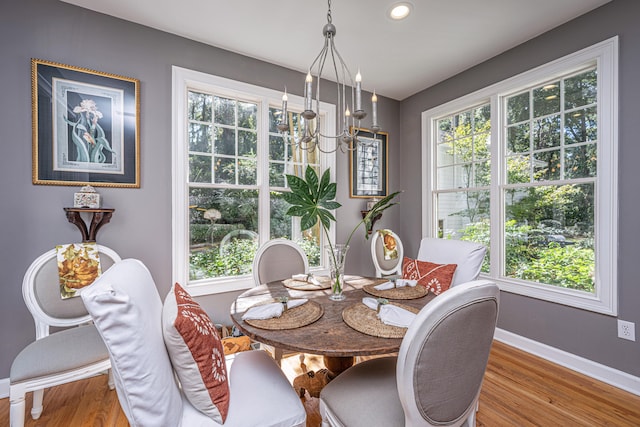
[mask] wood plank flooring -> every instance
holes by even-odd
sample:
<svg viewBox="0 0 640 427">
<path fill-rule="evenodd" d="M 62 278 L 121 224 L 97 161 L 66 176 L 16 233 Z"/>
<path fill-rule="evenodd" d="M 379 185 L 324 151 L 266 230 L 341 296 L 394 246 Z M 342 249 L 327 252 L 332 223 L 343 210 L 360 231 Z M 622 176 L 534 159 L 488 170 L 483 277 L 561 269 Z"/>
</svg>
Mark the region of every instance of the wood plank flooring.
<svg viewBox="0 0 640 427">
<path fill-rule="evenodd" d="M 559 426 L 640 426 L 640 397 L 623 391 L 551 363 L 501 343 L 495 341 L 491 354 L 480 399 L 480 409 L 477 415 L 477 427 L 526 426 L 554 427 Z M 115 391 L 108 389 L 105 375 L 45 390 L 44 412 L 39 420 L 32 420 L 28 412 L 25 427 L 127 427 L 128 423 L 119 405 Z M 318 410 L 318 400 L 307 395 L 303 400 L 308 416 L 307 427 L 316 427 L 320 425 L 320 416 Z M 290 380 L 302 372 L 298 357 L 293 356 L 283 360 L 283 370 Z M 0 399 L 0 426 L 9 426 L 9 399 Z M 305 363 L 310 370 L 322 368 L 322 357 L 307 354 Z M 27 398 L 27 413 L 31 408 L 31 394 Z"/>
</svg>

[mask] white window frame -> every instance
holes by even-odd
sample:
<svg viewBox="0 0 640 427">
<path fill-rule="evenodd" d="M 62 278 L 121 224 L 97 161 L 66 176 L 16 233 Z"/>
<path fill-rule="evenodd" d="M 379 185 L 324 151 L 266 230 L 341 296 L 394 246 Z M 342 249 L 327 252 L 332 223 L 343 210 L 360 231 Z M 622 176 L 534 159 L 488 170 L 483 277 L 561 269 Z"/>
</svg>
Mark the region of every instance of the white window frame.
<svg viewBox="0 0 640 427">
<path fill-rule="evenodd" d="M 280 106 L 283 92 L 179 67 L 172 66 L 172 122 L 173 126 L 172 139 L 172 283 L 178 282 L 186 285 L 190 293 L 195 296 L 242 290 L 255 286 L 251 274 L 231 277 L 206 279 L 195 281 L 189 281 L 189 215 L 188 208 L 189 186 L 188 126 L 186 114 L 189 90 L 200 90 L 218 95 L 249 100 L 258 104 L 258 153 L 267 153 L 267 155 L 258 155 L 257 186 L 259 190 L 259 198 L 258 202 L 259 216 L 258 232 L 260 246 L 269 240 L 270 231 L 269 216 L 259 212 L 270 212 L 268 163 L 269 143 L 268 133 L 269 113 L 269 106 Z M 321 124 L 326 135 L 335 131 L 335 106 L 321 101 L 320 108 Z M 332 181 L 335 181 L 335 153 L 321 153 L 320 158 L 321 172 L 329 168 Z M 304 98 L 288 93 L 288 107 L 293 111 L 303 111 Z M 335 228 L 332 223 L 330 231 L 330 238 L 335 242 Z M 326 257 L 322 250 L 321 264 L 326 265 Z"/>
<path fill-rule="evenodd" d="M 618 305 L 617 296 L 618 186 L 618 38 L 617 36 L 574 53 L 452 101 L 422 113 L 422 180 L 424 184 L 422 194 L 422 236 L 437 236 L 437 227 L 432 196 L 435 186 L 435 148 L 437 141 L 436 120 L 484 103 L 491 103 L 491 157 L 492 161 L 490 214 L 491 218 L 491 271 L 486 277 L 496 281 L 502 290 L 539 299 L 613 316 L 617 315 Z M 598 136 L 597 151 L 598 155 L 596 187 L 598 191 L 595 215 L 595 255 L 596 273 L 594 294 L 547 285 L 538 284 L 503 276 L 501 263 L 504 258 L 504 233 L 502 189 L 504 185 L 504 170 L 502 133 L 504 116 L 502 109 L 503 98 L 520 90 L 571 72 L 593 63 L 597 64 L 598 76 Z"/>
</svg>

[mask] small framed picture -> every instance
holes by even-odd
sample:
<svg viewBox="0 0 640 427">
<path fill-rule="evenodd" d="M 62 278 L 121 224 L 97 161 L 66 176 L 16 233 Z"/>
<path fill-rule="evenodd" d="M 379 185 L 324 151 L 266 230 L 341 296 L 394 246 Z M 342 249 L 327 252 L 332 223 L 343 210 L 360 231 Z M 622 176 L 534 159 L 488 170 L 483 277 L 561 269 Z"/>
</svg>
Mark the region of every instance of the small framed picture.
<svg viewBox="0 0 640 427">
<path fill-rule="evenodd" d="M 33 153 L 33 183 L 51 185 L 87 185 L 113 187 L 140 187 L 139 94 L 139 80 L 48 61 L 32 59 L 32 95 L 33 133 L 32 137 Z"/>
<path fill-rule="evenodd" d="M 384 132 L 374 133 L 366 129 L 357 129 L 358 131 L 356 138 L 358 142 L 350 152 L 350 198 L 377 198 L 387 196 L 388 176 L 387 148 L 388 140 L 388 134 Z"/>
</svg>

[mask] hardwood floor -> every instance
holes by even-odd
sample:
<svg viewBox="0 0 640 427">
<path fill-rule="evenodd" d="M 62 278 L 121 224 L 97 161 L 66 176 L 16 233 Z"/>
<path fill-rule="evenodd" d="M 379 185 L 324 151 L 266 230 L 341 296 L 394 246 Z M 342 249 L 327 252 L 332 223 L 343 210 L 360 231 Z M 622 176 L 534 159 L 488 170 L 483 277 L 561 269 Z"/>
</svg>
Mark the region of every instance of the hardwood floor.
<svg viewBox="0 0 640 427">
<path fill-rule="evenodd" d="M 480 407 L 477 417 L 477 427 L 509 426 L 640 426 L 640 397 L 623 391 L 543 360 L 501 343 L 494 342 L 480 398 Z M 45 390 L 44 411 L 40 419 L 35 421 L 27 414 L 26 427 L 38 426 L 59 427 L 127 427 L 128 423 L 119 405 L 115 391 L 109 391 L 105 375 Z M 307 396 L 303 400 L 308 416 L 307 427 L 316 427 L 320 425 L 318 399 Z M 283 360 L 283 370 L 291 380 L 301 372 L 298 358 L 294 356 Z M 0 399 L 0 426 L 9 425 L 9 399 Z M 322 368 L 322 357 L 307 355 L 305 362 L 309 369 Z M 27 408 L 31 407 L 31 394 L 27 398 Z"/>
</svg>

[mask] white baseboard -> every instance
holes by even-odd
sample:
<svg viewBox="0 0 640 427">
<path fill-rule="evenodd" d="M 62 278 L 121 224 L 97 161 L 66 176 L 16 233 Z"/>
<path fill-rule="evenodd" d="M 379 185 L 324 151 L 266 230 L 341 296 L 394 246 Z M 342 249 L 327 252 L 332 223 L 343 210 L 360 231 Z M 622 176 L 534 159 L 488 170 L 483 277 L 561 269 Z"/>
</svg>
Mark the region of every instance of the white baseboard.
<svg viewBox="0 0 640 427">
<path fill-rule="evenodd" d="M 640 396 L 640 378 L 632 375 L 564 351 L 515 334 L 498 328 L 495 333 L 494 338 L 499 341 L 517 348 L 562 366 L 636 395 Z"/>
<path fill-rule="evenodd" d="M 5 379 L 0 379 L 0 399 L 9 397 L 9 378 L 3 378 Z"/>
</svg>

